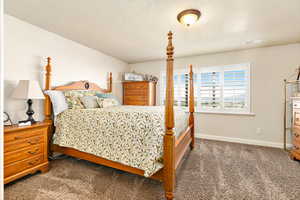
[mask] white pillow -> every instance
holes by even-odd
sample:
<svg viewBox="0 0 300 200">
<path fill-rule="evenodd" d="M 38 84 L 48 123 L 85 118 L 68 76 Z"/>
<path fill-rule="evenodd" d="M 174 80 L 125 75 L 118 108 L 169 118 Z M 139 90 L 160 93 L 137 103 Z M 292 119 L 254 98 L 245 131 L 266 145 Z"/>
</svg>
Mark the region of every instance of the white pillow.
<svg viewBox="0 0 300 200">
<path fill-rule="evenodd" d="M 50 97 L 52 103 L 53 109 L 54 114 L 55 116 L 64 111 L 68 109 L 68 105 L 66 101 L 66 99 L 62 91 L 52 90 L 48 90 L 44 92 L 44 93 Z"/>
</svg>

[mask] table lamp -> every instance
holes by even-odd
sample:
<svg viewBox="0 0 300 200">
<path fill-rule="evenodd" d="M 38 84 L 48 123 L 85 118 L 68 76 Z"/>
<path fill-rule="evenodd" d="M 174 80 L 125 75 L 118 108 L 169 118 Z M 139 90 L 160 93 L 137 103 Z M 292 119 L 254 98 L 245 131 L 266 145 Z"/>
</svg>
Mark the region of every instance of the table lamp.
<svg viewBox="0 0 300 200">
<path fill-rule="evenodd" d="M 44 99 L 45 97 L 40 87 L 39 83 L 35 80 L 20 80 L 12 95 L 13 98 L 20 99 L 27 99 L 28 109 L 26 113 L 28 115 L 28 119 L 20 122 L 26 122 L 30 121 L 31 123 L 32 124 L 36 122 L 33 118 L 34 111 L 32 109 L 32 99 Z"/>
</svg>

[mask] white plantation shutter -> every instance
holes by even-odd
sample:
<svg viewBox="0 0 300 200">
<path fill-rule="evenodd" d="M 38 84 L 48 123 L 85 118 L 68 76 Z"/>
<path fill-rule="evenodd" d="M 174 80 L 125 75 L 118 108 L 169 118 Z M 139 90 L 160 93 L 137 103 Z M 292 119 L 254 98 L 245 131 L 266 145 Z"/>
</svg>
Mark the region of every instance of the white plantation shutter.
<svg viewBox="0 0 300 200">
<path fill-rule="evenodd" d="M 177 73 L 174 73 L 174 105 L 177 106 L 187 107 L 188 105 L 188 74 L 183 72 L 181 73 Z M 166 77 L 165 73 L 162 73 L 161 80 L 162 81 L 161 84 L 160 94 L 161 104 L 163 105 L 165 104 L 166 88 Z"/>
<path fill-rule="evenodd" d="M 238 65 L 234 65 L 218 67 L 194 68 L 194 83 L 195 105 L 197 111 L 222 112 L 230 112 L 245 113 L 250 112 L 250 64 L 240 64 Z M 174 105 L 179 106 L 188 107 L 188 102 L 189 76 L 187 72 L 174 71 Z M 162 73 L 161 80 L 161 103 L 163 106 L 165 102 L 166 78 L 165 73 Z"/>
<path fill-rule="evenodd" d="M 247 82 L 248 84 L 247 77 L 248 79 L 247 74 L 245 70 L 236 70 L 232 71 L 224 71 L 224 83 L 223 90 L 224 108 L 227 109 L 243 109 L 247 107 L 247 99 L 248 87 Z"/>
<path fill-rule="evenodd" d="M 197 95 L 198 99 L 197 98 L 198 103 L 197 104 L 200 108 L 205 110 L 216 109 L 220 109 L 222 105 L 221 93 L 222 89 L 221 80 L 221 73 L 219 72 L 214 71 L 210 72 L 206 72 L 198 73 L 196 75 L 197 83 L 195 87 L 197 91 Z"/>
</svg>

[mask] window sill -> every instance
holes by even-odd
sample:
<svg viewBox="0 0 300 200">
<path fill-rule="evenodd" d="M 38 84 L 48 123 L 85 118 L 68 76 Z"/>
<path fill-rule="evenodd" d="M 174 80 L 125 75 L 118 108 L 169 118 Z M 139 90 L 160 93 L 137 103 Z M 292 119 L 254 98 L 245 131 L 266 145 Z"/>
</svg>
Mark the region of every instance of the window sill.
<svg viewBox="0 0 300 200">
<path fill-rule="evenodd" d="M 195 111 L 195 113 L 205 114 L 209 114 L 224 115 L 233 115 L 248 116 L 253 116 L 257 115 L 255 113 L 247 112 L 238 112 L 240 113 L 234 112 L 226 112 L 210 111 Z"/>
</svg>

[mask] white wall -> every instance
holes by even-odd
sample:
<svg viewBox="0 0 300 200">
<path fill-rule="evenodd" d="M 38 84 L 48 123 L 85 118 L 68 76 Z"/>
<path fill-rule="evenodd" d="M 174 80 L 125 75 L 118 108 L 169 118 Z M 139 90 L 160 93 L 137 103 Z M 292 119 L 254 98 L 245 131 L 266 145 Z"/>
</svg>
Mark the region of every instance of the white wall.
<svg viewBox="0 0 300 200">
<path fill-rule="evenodd" d="M 27 23 L 9 15 L 4 15 L 4 48 L 5 50 L 4 55 L 5 59 L 4 66 L 4 78 L 5 82 L 4 87 L 4 108 L 11 116 L 14 122 L 19 120 L 26 119 L 26 105 L 25 101 L 13 99 L 10 96 L 18 81 L 22 79 L 30 79 L 39 80 L 42 87 L 43 84 L 44 68 L 46 61 L 46 57 L 52 57 L 52 79 L 53 85 L 61 84 L 70 81 L 86 80 L 93 81 L 99 84 L 103 87 L 106 87 L 106 83 L 108 72 L 113 72 L 113 93 L 122 99 L 121 74 L 128 69 L 128 64 L 124 62 L 95 50 L 89 48 Z M 43 100 L 34 100 L 35 119 L 43 120 Z"/>
<path fill-rule="evenodd" d="M 252 111 L 256 116 L 225 115 L 217 114 L 208 114 L 196 113 L 196 132 L 198 136 L 202 136 L 207 138 L 225 140 L 270 146 L 281 146 L 283 139 L 283 104 L 284 106 L 283 80 L 291 75 L 295 73 L 295 69 L 300 65 L 300 44 L 290 44 L 290 45 L 261 48 L 239 51 L 215 54 L 189 57 L 179 58 L 175 59 L 175 68 L 182 68 L 192 64 L 196 67 L 217 66 L 221 65 L 245 63 L 250 62 L 252 73 L 252 93 L 251 97 L 252 101 Z M 165 70 L 165 60 L 156 61 L 132 64 L 130 65 L 131 69 L 137 72 L 153 74 L 159 76 L 161 70 Z M 159 91 L 160 87 L 158 83 L 157 99 L 159 103 Z M 256 133 L 257 128 L 261 128 L 261 134 Z M 176 43 L 175 46 L 175 56 L 176 54 Z"/>
</svg>

